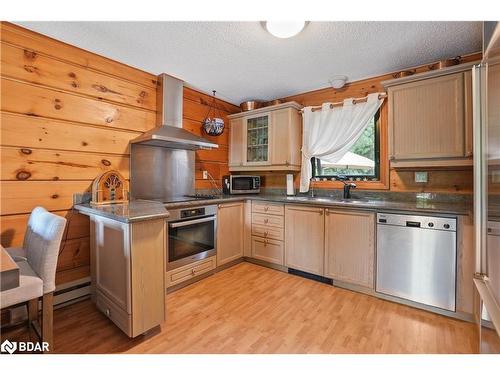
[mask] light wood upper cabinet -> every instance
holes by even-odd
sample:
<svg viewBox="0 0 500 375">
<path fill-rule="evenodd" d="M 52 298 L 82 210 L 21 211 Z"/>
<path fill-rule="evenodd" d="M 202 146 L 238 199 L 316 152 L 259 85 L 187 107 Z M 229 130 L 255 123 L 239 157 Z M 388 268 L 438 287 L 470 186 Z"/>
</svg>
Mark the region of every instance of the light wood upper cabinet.
<svg viewBox="0 0 500 375">
<path fill-rule="evenodd" d="M 259 109 L 240 113 L 229 116 L 231 132 L 229 150 L 229 171 L 289 170 L 300 170 L 301 160 L 300 152 L 302 140 L 302 120 L 299 111 L 301 106 L 294 102 L 289 102 Z"/>
<path fill-rule="evenodd" d="M 271 154 L 271 164 L 274 166 L 300 166 L 301 162 L 302 128 L 300 113 L 294 109 L 286 108 L 271 112 L 272 119 Z"/>
<path fill-rule="evenodd" d="M 375 236 L 374 232 L 375 224 L 375 214 L 367 212 L 343 211 L 338 211 L 325 209 L 325 276 L 339 281 L 346 282 L 373 289 L 374 284 L 374 270 Z"/>
<path fill-rule="evenodd" d="M 217 220 L 217 265 L 219 266 L 229 262 L 243 257 L 244 251 L 245 216 L 245 202 L 235 202 L 231 203 L 220 204 L 218 209 Z"/>
<path fill-rule="evenodd" d="M 229 167 L 237 167 L 243 165 L 243 130 L 244 118 L 239 118 L 237 119 L 232 119 L 230 122 L 230 133 L 229 156 Z"/>
<path fill-rule="evenodd" d="M 311 273 L 317 275 L 323 275 L 324 251 L 324 208 L 289 205 L 285 205 L 285 264 L 287 267 Z"/>
<path fill-rule="evenodd" d="M 393 80 L 384 82 L 389 94 L 389 140 L 391 167 L 434 166 L 472 165 L 472 91 L 470 66 L 464 67 L 459 66 L 428 73 Z"/>
</svg>

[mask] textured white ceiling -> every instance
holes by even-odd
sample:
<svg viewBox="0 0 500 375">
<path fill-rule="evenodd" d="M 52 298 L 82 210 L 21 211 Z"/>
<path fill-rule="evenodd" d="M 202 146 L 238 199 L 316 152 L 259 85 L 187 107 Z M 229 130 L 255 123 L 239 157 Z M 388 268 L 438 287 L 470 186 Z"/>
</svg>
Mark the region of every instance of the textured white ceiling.
<svg viewBox="0 0 500 375">
<path fill-rule="evenodd" d="M 259 22 L 18 22 L 23 26 L 58 39 L 155 74 L 165 72 L 185 80 L 188 85 L 209 92 L 214 89 L 218 91 L 220 97 L 236 104 L 249 99 L 272 99 L 306 91 L 327 87 L 330 77 L 339 74 L 345 75 L 352 81 L 435 61 L 440 59 L 479 51 L 481 47 L 481 22 L 310 22 L 298 36 L 288 39 L 275 38 L 266 31 Z"/>
</svg>

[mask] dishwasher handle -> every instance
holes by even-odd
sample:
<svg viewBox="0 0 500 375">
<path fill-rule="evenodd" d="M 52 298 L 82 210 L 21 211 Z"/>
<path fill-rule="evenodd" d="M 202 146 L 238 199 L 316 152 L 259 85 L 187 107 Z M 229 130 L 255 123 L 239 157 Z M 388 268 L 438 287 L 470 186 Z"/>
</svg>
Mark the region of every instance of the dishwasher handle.
<svg viewBox="0 0 500 375">
<path fill-rule="evenodd" d="M 415 227 L 420 228 L 421 226 L 421 222 L 415 221 L 406 221 L 406 226 L 409 227 Z"/>
</svg>

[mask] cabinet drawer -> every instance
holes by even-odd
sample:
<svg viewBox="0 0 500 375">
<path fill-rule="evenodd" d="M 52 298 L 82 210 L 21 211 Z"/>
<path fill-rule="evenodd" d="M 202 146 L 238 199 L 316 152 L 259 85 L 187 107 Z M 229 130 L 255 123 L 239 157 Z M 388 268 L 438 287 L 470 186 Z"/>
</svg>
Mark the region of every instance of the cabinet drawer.
<svg viewBox="0 0 500 375">
<path fill-rule="evenodd" d="M 282 216 L 271 215 L 261 214 L 254 214 L 256 213 L 252 214 L 252 224 L 276 227 L 281 228 L 285 227 L 284 226 L 284 217 Z"/>
<path fill-rule="evenodd" d="M 282 241 L 273 240 L 260 238 L 261 237 L 252 236 L 252 257 L 256 259 L 262 260 L 267 262 L 280 265 L 284 265 L 284 246 Z"/>
<path fill-rule="evenodd" d="M 284 240 L 284 232 L 283 228 L 279 228 L 266 226 L 262 225 L 261 225 L 256 224 L 252 225 L 252 235 L 261 237 L 269 239 L 282 240 Z"/>
<path fill-rule="evenodd" d="M 183 282 L 205 273 L 209 271 L 214 269 L 216 265 L 215 257 L 211 257 L 185 266 L 184 266 L 174 270 L 168 271 L 166 275 L 166 286 L 169 287 Z"/>
<path fill-rule="evenodd" d="M 261 202 L 253 201 L 252 204 L 252 212 L 257 213 L 269 214 L 274 215 L 284 215 L 284 206 L 283 204 L 267 202 Z"/>
<path fill-rule="evenodd" d="M 104 295 L 98 289 L 96 292 L 96 305 L 98 309 L 102 312 L 120 328 L 125 333 L 130 336 L 132 335 L 132 317 L 124 310 L 119 307 L 108 298 Z"/>
</svg>

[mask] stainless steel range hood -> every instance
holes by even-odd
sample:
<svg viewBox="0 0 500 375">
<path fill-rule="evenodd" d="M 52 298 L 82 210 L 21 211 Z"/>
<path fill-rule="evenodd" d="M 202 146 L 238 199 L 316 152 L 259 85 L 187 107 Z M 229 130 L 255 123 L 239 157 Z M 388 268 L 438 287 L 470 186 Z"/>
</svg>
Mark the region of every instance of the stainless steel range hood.
<svg viewBox="0 0 500 375">
<path fill-rule="evenodd" d="M 159 86 L 157 93 L 157 105 L 161 103 L 161 107 L 157 113 L 158 127 L 154 128 L 129 142 L 133 144 L 140 144 L 168 148 L 194 150 L 199 149 L 207 149 L 218 148 L 218 145 L 191 133 L 182 128 L 183 108 L 183 81 L 166 74 L 161 74 L 158 78 Z"/>
</svg>

